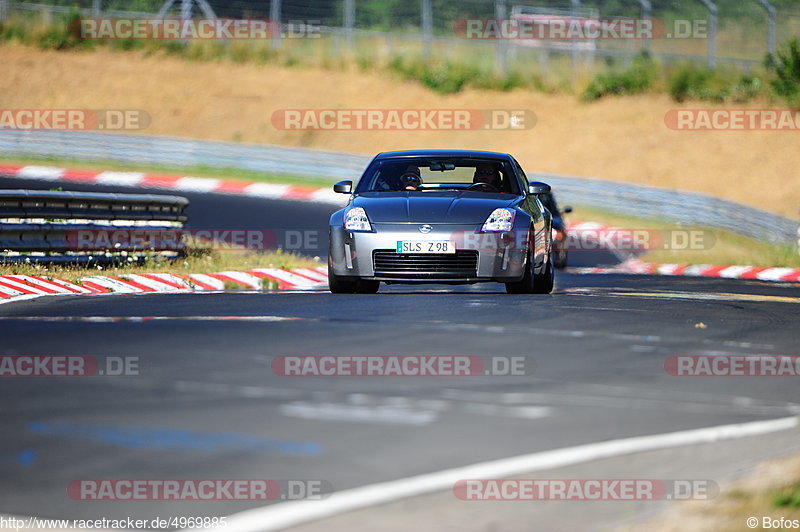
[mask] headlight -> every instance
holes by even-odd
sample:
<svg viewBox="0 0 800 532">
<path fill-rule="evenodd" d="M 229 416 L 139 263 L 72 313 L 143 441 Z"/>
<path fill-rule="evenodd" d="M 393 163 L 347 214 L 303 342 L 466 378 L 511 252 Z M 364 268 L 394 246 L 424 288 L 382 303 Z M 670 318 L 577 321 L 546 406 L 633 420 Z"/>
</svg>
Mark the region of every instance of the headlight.
<svg viewBox="0 0 800 532">
<path fill-rule="evenodd" d="M 344 220 L 344 228 L 349 231 L 372 231 L 371 225 L 364 209 L 360 207 L 355 207 L 350 209 L 345 213 Z"/>
<path fill-rule="evenodd" d="M 505 208 L 498 208 L 493 211 L 486 220 L 482 228 L 483 231 L 510 231 L 513 227 L 515 215 L 515 211 Z"/>
</svg>

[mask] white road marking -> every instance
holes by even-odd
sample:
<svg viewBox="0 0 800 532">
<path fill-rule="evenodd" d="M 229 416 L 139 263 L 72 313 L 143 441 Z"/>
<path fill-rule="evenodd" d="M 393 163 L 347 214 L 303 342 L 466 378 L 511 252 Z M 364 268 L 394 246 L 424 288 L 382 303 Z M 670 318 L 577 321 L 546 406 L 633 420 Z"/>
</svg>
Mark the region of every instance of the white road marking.
<svg viewBox="0 0 800 532">
<path fill-rule="evenodd" d="M 437 420 L 438 416 L 436 412 L 429 410 L 417 410 L 410 408 L 385 405 L 372 406 L 353 404 L 331 403 L 314 403 L 302 401 L 297 401 L 291 403 L 280 405 L 279 412 L 285 416 L 317 420 L 410 425 L 428 425 Z"/>
<path fill-rule="evenodd" d="M 449 491 L 459 479 L 502 478 L 537 471 L 551 469 L 634 453 L 685 445 L 716 442 L 721 440 L 766 434 L 798 427 L 798 417 L 791 417 L 772 420 L 688 430 L 655 435 L 634 437 L 576 446 L 474 464 L 397 480 L 373 484 L 333 493 L 329 498 L 322 500 L 286 502 L 239 512 L 228 517 L 226 532 L 260 532 L 280 530 L 352 511 L 438 491 Z"/>
</svg>

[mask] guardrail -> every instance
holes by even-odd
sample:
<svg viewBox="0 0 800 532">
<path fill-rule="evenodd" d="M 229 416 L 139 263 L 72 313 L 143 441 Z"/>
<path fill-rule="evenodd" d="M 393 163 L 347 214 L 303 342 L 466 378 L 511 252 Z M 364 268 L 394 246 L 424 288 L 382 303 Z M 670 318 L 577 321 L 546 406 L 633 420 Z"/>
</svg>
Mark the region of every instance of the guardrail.
<svg viewBox="0 0 800 532">
<path fill-rule="evenodd" d="M 620 214 L 647 219 L 658 219 L 685 225 L 721 228 L 739 234 L 774 243 L 796 245 L 800 236 L 800 222 L 739 203 L 704 194 L 608 180 L 580 178 L 546 173 L 533 172 L 533 176 L 550 184 L 562 204 L 570 202 Z"/>
<path fill-rule="evenodd" d="M 0 190 L 0 260 L 18 260 L 32 257 L 18 253 L 67 253 L 71 255 L 52 257 L 61 260 L 80 257 L 86 259 L 98 250 L 105 259 L 116 253 L 133 251 L 146 252 L 177 251 L 174 245 L 166 246 L 162 241 L 142 239 L 142 246 L 112 247 L 108 249 L 98 249 L 96 242 L 86 248 L 81 246 L 81 235 L 90 241 L 98 235 L 105 236 L 112 232 L 130 235 L 145 229 L 150 231 L 168 229 L 180 230 L 188 218 L 183 212 L 189 201 L 184 197 L 166 195 L 89 193 L 58 191 Z M 35 255 L 36 260 L 50 260 L 46 255 Z"/>
<path fill-rule="evenodd" d="M 215 168 L 232 168 L 304 178 L 357 179 L 372 157 L 353 153 L 157 136 L 85 132 L 27 131 L 0 131 L 0 153 L 78 159 L 103 160 L 175 166 L 205 166 Z M 739 203 L 698 193 L 600 179 L 558 175 L 530 171 L 527 176 L 550 182 L 561 203 L 571 203 L 643 218 L 653 218 L 684 225 L 695 225 L 720 228 L 773 243 L 796 244 L 798 239 L 798 221 Z"/>
<path fill-rule="evenodd" d="M 76 159 L 102 160 L 176 166 L 206 166 L 214 168 L 234 168 L 283 175 L 340 179 L 357 179 L 370 159 L 369 156 L 340 152 L 217 141 L 207 141 L 175 137 L 85 132 L 0 130 L 0 153 Z"/>
</svg>

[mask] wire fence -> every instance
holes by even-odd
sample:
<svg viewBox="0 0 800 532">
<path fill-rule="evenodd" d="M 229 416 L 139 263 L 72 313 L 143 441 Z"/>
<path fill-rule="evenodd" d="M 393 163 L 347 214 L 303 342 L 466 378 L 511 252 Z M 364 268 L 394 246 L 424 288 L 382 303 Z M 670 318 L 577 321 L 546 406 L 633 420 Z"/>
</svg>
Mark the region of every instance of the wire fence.
<svg viewBox="0 0 800 532">
<path fill-rule="evenodd" d="M 456 61 L 485 62 L 500 70 L 519 69 L 534 70 L 541 74 L 564 67 L 573 71 L 628 61 L 644 50 L 666 64 L 683 61 L 705 62 L 712 67 L 724 66 L 748 72 L 764 62 L 766 52 L 774 52 L 778 44 L 800 34 L 800 8 L 794 0 L 571 0 L 292 0 L 60 0 L 23 3 L 0 0 L 0 20 L 10 12 L 39 13 L 46 17 L 78 8 L 82 15 L 98 17 L 210 16 L 238 19 L 263 18 L 281 23 L 283 31 L 273 37 L 274 48 L 285 46 L 295 37 L 315 37 L 336 55 L 349 54 L 386 57 L 412 54 Z M 556 38 L 551 31 L 545 38 L 473 38 L 462 31 L 467 21 L 513 20 L 518 22 L 534 20 L 552 30 L 555 24 L 566 23 L 568 28 L 581 30 L 571 36 L 585 36 L 589 21 L 623 20 L 649 21 L 654 28 L 649 37 Z"/>
<path fill-rule="evenodd" d="M 330 178 L 332 182 L 345 179 L 357 180 L 371 158 L 362 154 L 262 145 L 156 136 L 77 132 L 0 130 L 0 153 L 66 159 L 87 159 L 173 166 L 203 166 L 215 168 L 234 168 L 274 174 L 311 178 Z M 646 219 L 659 219 L 683 225 L 720 228 L 769 242 L 794 245 L 798 239 L 798 222 L 775 214 L 734 202 L 702 194 L 613 181 L 540 173 L 528 168 L 528 179 L 541 179 L 551 184 L 561 203 L 583 205 Z"/>
</svg>

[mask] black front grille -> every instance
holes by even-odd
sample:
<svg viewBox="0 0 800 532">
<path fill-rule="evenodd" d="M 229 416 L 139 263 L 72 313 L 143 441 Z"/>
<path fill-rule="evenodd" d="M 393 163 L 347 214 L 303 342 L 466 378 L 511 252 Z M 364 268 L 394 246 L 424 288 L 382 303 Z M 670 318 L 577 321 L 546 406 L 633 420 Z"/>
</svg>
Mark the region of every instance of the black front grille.
<svg viewBox="0 0 800 532">
<path fill-rule="evenodd" d="M 392 276 L 415 276 L 427 274 L 439 277 L 475 277 L 477 274 L 478 250 L 459 250 L 453 254 L 399 254 L 393 250 L 374 250 L 373 255 L 373 265 L 376 276 L 387 275 Z"/>
</svg>

